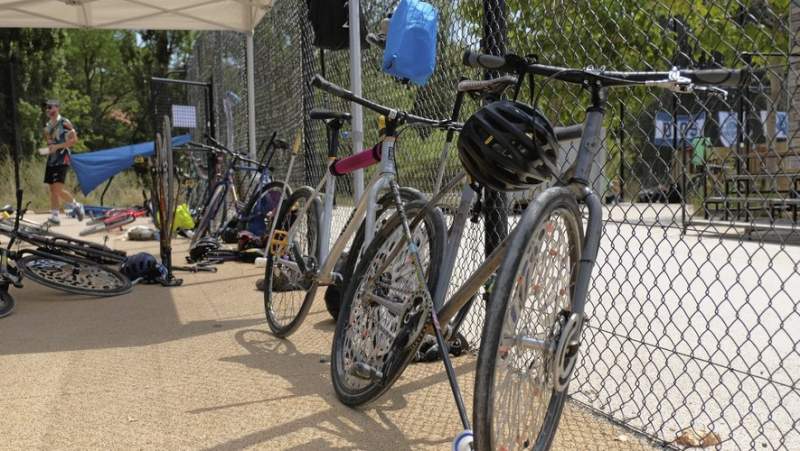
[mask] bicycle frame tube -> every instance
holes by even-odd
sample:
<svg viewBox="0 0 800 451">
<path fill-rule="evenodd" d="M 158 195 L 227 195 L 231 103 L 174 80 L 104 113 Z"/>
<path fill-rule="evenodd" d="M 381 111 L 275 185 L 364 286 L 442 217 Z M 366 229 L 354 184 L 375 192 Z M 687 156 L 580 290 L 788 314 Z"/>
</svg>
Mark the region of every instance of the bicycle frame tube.
<svg viewBox="0 0 800 451">
<path fill-rule="evenodd" d="M 438 279 L 433 303 L 434 307 L 437 311 L 441 308 L 445 298 L 455 262 L 455 260 L 464 230 L 472 199 L 474 195 L 474 191 L 465 180 L 463 186 L 461 200 L 452 224 L 451 231 L 447 238 L 447 244 L 444 256 L 443 265 Z"/>
<path fill-rule="evenodd" d="M 333 205 L 335 194 L 336 181 L 334 177 L 330 175 L 330 167 L 334 161 L 330 161 L 328 165 L 328 170 L 325 176 L 326 180 L 325 189 L 324 207 L 322 219 L 320 226 L 320 239 L 321 243 L 320 250 L 320 262 L 327 262 L 328 253 L 330 246 L 330 235 L 333 209 Z"/>
<path fill-rule="evenodd" d="M 324 240 L 320 259 L 323 263 L 318 275 L 320 285 L 329 284 L 333 282 L 332 272 L 339 257 L 348 243 L 351 236 L 358 230 L 361 220 L 372 210 L 373 222 L 376 208 L 374 199 L 370 203 L 370 198 L 380 190 L 375 187 L 384 183 L 385 175 L 376 172 L 366 188 L 370 196 L 362 196 L 348 225 L 337 240 L 332 249 L 328 253 L 329 243 Z M 334 181 L 332 175 L 326 171 L 326 173 L 311 195 L 312 199 L 320 195 L 322 187 Z M 330 215 L 323 217 L 320 227 L 320 236 L 322 241 L 324 235 L 330 237 Z M 299 222 L 295 222 L 287 232 L 291 244 Z M 300 216 L 305 216 L 312 202 L 308 202 L 298 214 Z M 285 266 L 298 270 L 295 263 L 289 261 L 281 263 Z M 333 196 L 329 196 L 331 203 L 331 214 Z"/>
<path fill-rule="evenodd" d="M 337 261 L 343 252 L 350 239 L 357 231 L 362 219 L 366 218 L 368 225 L 371 220 L 374 229 L 377 193 L 387 184 L 387 180 L 384 175 L 376 172 L 370 181 L 365 190 L 368 195 L 362 196 L 356 208 L 352 218 L 345 229 L 335 243 L 329 254 L 323 260 L 323 264 L 319 276 L 319 281 L 321 285 L 333 283 L 333 270 Z M 371 235 L 366 235 L 364 246 L 368 245 L 367 236 L 371 241 Z M 323 220 L 329 228 L 330 221 Z"/>
</svg>

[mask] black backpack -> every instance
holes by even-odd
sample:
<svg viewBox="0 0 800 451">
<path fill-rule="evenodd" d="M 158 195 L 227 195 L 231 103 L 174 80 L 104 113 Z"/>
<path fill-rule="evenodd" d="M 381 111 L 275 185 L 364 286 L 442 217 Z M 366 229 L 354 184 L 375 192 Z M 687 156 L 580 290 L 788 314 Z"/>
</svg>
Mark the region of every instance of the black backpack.
<svg viewBox="0 0 800 451">
<path fill-rule="evenodd" d="M 328 50 L 343 50 L 349 48 L 349 9 L 347 0 L 307 0 L 308 15 L 314 34 L 313 45 Z M 360 11 L 360 33 L 362 46 L 366 46 L 367 27 L 363 11 Z"/>
</svg>

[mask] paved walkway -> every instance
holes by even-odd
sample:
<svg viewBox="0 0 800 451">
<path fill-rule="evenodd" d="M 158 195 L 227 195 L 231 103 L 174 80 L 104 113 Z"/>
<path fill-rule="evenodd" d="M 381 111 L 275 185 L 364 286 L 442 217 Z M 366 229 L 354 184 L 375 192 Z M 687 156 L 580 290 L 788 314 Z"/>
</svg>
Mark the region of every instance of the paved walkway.
<svg viewBox="0 0 800 451">
<path fill-rule="evenodd" d="M 18 304 L 13 315 L 0 320 L 0 438 L 0 449 L 220 449 L 429 449 L 446 450 L 461 427 L 441 363 L 411 365 L 399 382 L 378 401 L 362 409 L 349 409 L 338 402 L 333 392 L 327 363 L 334 324 L 318 301 L 301 329 L 286 341 L 273 337 L 264 323 L 262 297 L 253 286 L 261 271 L 250 264 L 224 263 L 217 273 L 182 273 L 183 287 L 137 285 L 129 295 L 110 298 L 94 298 L 65 294 L 28 281 L 22 290 L 10 288 Z M 645 442 L 576 407 L 568 406 L 554 449 L 572 450 L 651 449 Z M 475 359 L 470 356 L 455 359 L 457 373 L 470 410 Z M 108 245 L 130 252 L 146 251 L 157 254 L 157 242 L 124 242 L 121 232 L 112 232 Z M 76 236 L 82 225 L 68 218 L 58 231 Z M 175 240 L 175 261 L 182 260 L 188 246 L 187 239 Z"/>
</svg>

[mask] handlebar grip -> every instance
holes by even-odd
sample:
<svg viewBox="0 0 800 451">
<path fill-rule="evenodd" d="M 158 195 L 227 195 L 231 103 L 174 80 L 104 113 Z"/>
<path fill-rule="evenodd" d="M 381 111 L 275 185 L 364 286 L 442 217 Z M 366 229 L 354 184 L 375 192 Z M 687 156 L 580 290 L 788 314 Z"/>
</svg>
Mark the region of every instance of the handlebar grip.
<svg viewBox="0 0 800 451">
<path fill-rule="evenodd" d="M 335 161 L 330 167 L 330 173 L 335 176 L 341 176 L 347 174 L 356 170 L 368 167 L 381 161 L 381 143 L 379 143 L 372 148 L 362 151 L 340 160 Z"/>
<path fill-rule="evenodd" d="M 746 82 L 750 73 L 747 69 L 705 69 L 691 72 L 684 74 L 687 78 L 691 79 L 693 83 L 701 85 L 730 86 L 738 86 Z"/>
<path fill-rule="evenodd" d="M 466 50 L 463 56 L 462 62 L 466 65 L 475 68 L 481 69 L 498 70 L 508 72 L 513 72 L 513 70 L 507 67 L 507 63 L 506 58 L 499 56 L 478 53 L 470 50 Z"/>
<path fill-rule="evenodd" d="M 352 94 L 351 92 L 335 84 L 328 81 L 319 74 L 315 74 L 311 81 L 312 86 L 333 95 L 341 98 L 348 99 Z"/>
</svg>

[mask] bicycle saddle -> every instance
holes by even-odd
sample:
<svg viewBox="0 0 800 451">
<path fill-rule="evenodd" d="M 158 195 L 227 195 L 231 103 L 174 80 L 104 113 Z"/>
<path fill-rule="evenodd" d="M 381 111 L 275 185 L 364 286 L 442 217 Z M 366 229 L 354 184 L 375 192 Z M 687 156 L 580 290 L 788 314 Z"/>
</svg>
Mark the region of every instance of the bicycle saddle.
<svg viewBox="0 0 800 451">
<path fill-rule="evenodd" d="M 273 146 L 278 149 L 289 149 L 290 147 L 289 143 L 284 140 L 280 139 L 275 139 L 277 140 L 274 140 Z"/>
<path fill-rule="evenodd" d="M 323 120 L 334 119 L 338 119 L 343 120 L 349 122 L 351 119 L 351 114 L 346 112 L 332 111 L 321 107 L 317 107 L 310 110 L 309 117 L 312 119 Z"/>
<path fill-rule="evenodd" d="M 14 208 L 10 205 L 8 204 L 0 208 L 0 213 L 6 212 L 4 213 L 10 213 L 14 211 Z"/>
</svg>

